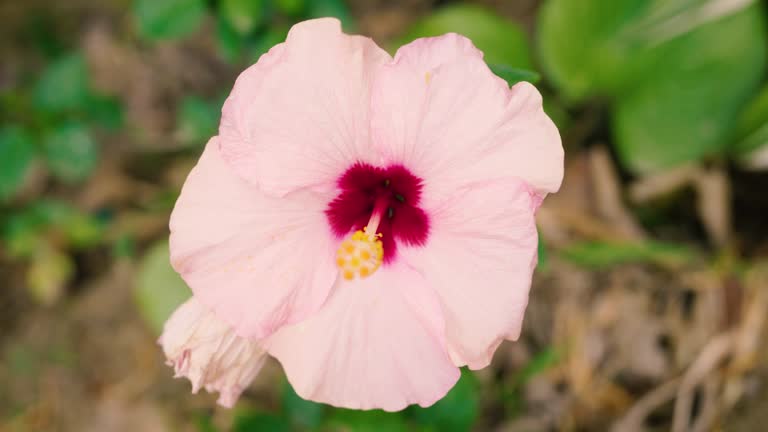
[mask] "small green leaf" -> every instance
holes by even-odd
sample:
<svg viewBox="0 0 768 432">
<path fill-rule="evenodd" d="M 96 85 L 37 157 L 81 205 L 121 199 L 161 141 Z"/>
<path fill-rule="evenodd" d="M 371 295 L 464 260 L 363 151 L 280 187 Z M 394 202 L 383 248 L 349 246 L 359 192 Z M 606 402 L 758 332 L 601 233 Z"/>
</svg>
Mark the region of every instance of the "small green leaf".
<svg viewBox="0 0 768 432">
<path fill-rule="evenodd" d="M 248 412 L 236 415 L 232 429 L 233 432 L 289 432 L 292 430 L 287 420 L 281 417 L 272 414 L 253 412 Z"/>
<path fill-rule="evenodd" d="M 71 204 L 62 201 L 47 199 L 41 199 L 19 212 L 11 215 L 6 222 L 3 228 L 3 237 L 8 246 L 9 255 L 16 257 L 30 257 L 34 251 L 46 238 L 51 232 L 55 232 L 55 237 L 66 242 L 64 246 L 76 249 L 84 249 L 97 245 L 103 241 L 105 224 L 96 217 L 82 212 Z"/>
<path fill-rule="evenodd" d="M 87 178 L 96 166 L 98 155 L 98 150 L 88 130 L 84 125 L 77 123 L 66 123 L 49 132 L 44 139 L 44 151 L 45 159 L 51 172 L 62 181 L 69 183 L 75 183 Z"/>
<path fill-rule="evenodd" d="M 167 241 L 161 241 L 152 246 L 147 252 L 139 263 L 135 294 L 139 310 L 146 322 L 156 333 L 160 334 L 164 323 L 170 316 L 174 310 L 190 297 L 191 293 L 186 284 L 170 265 L 169 247 Z"/>
<path fill-rule="evenodd" d="M 476 379 L 469 370 L 462 370 L 461 378 L 445 397 L 426 409 L 414 406 L 409 409 L 414 419 L 423 426 L 428 426 L 437 431 L 454 432 L 470 431 L 479 414 L 479 398 Z"/>
<path fill-rule="evenodd" d="M 518 388 L 528 382 L 534 377 L 555 366 L 560 360 L 560 354 L 552 346 L 535 354 L 525 366 L 514 374 L 512 380 L 512 384 L 514 388 Z"/>
<path fill-rule="evenodd" d="M 291 16 L 299 16 L 306 10 L 307 6 L 308 0 L 275 0 L 275 5 L 279 11 L 286 15 Z"/>
<path fill-rule="evenodd" d="M 183 143 L 191 145 L 204 145 L 212 136 L 216 134 L 221 113 L 221 104 L 208 102 L 196 96 L 187 96 L 182 101 L 177 114 L 177 135 Z"/>
<path fill-rule="evenodd" d="M 39 247 L 39 246 L 45 243 L 44 229 L 45 225 L 34 212 L 27 210 L 12 215 L 4 222 L 2 233 L 3 242 L 8 255 L 13 258 L 30 258 Z"/>
<path fill-rule="evenodd" d="M 206 13 L 206 8 L 204 0 L 135 0 L 134 7 L 134 13 L 139 34 L 148 40 L 157 40 L 181 38 L 191 33 L 197 29 Z"/>
<path fill-rule="evenodd" d="M 69 245 L 76 249 L 85 249 L 99 244 L 103 239 L 105 225 L 92 216 L 77 211 L 73 213 L 69 219 L 61 225 L 58 226 L 58 229 L 62 230 Z"/>
<path fill-rule="evenodd" d="M 221 0 L 219 7 L 219 13 L 231 26 L 235 30 L 242 35 L 249 34 L 262 25 L 267 19 L 267 2 L 264 0 Z"/>
<path fill-rule="evenodd" d="M 266 31 L 255 38 L 252 45 L 251 50 L 254 61 L 259 59 L 257 58 L 266 53 L 274 46 L 286 40 L 289 28 L 284 26 L 273 26 Z"/>
<path fill-rule="evenodd" d="M 283 411 L 290 421 L 291 425 L 296 429 L 303 429 L 314 430 L 321 424 L 324 414 L 324 406 L 314 402 L 305 400 L 298 396 L 287 381 L 283 383 L 282 400 Z"/>
<path fill-rule="evenodd" d="M 114 257 L 119 258 L 133 258 L 136 254 L 136 247 L 135 240 L 129 235 L 122 235 L 116 239 L 112 247 L 112 253 Z"/>
<path fill-rule="evenodd" d="M 484 58 L 489 64 L 506 65 L 511 68 L 531 69 L 532 65 L 527 39 L 521 28 L 515 23 L 499 16 L 489 10 L 479 6 L 463 4 L 455 4 L 440 9 L 421 20 L 417 21 L 400 41 L 399 46 L 421 37 L 437 36 L 452 32 L 458 33 L 471 39 L 474 45 L 484 52 Z"/>
<path fill-rule="evenodd" d="M 86 108 L 88 119 L 97 125 L 105 129 L 112 131 L 120 129 L 123 124 L 123 106 L 118 98 L 102 95 L 92 94 L 89 98 L 88 103 Z"/>
<path fill-rule="evenodd" d="M 35 86 L 33 94 L 33 103 L 36 108 L 45 112 L 57 113 L 84 108 L 88 104 L 90 93 L 87 66 L 84 58 L 78 53 L 73 53 L 60 58 L 49 65 L 43 72 Z"/>
<path fill-rule="evenodd" d="M 656 242 L 632 243 L 584 242 L 574 244 L 562 250 L 562 255 L 567 259 L 581 266 L 598 269 L 605 268 L 627 263 L 654 263 L 662 265 L 680 265 L 690 261 L 694 258 L 694 252 L 684 247 L 671 244 Z"/>
<path fill-rule="evenodd" d="M 513 68 L 506 65 L 494 64 L 488 64 L 492 72 L 501 78 L 507 81 L 508 85 L 511 87 L 517 83 L 523 81 L 529 82 L 534 84 L 540 80 L 540 75 L 537 73 L 532 71 L 521 69 Z"/>
<path fill-rule="evenodd" d="M 27 132 L 20 128 L 15 126 L 10 126 L 0 129 L 0 202 L 13 197 L 18 190 L 24 183 L 25 179 L 35 157 L 35 147 L 32 139 Z"/>
<path fill-rule="evenodd" d="M 310 0 L 308 7 L 308 18 L 334 17 L 337 18 L 341 21 L 343 29 L 350 31 L 354 29 L 354 21 L 348 6 L 345 0 Z"/>
<path fill-rule="evenodd" d="M 36 300 L 42 304 L 47 305 L 54 304 L 61 296 L 67 283 L 70 281 L 74 274 L 75 267 L 71 258 L 67 255 L 50 247 L 39 247 L 35 253 L 30 265 L 27 270 L 27 282 L 31 293 Z"/>
<path fill-rule="evenodd" d="M 244 43 L 243 37 L 233 28 L 229 21 L 220 16 L 218 16 L 216 31 L 219 50 L 223 58 L 228 62 L 233 63 L 237 62 L 242 54 Z"/>
<path fill-rule="evenodd" d="M 333 409 L 330 414 L 326 424 L 327 430 L 338 431 L 371 432 L 401 432 L 409 430 L 408 425 L 400 412 L 385 412 L 381 410 L 368 410 L 364 411 L 345 409 Z"/>
</svg>

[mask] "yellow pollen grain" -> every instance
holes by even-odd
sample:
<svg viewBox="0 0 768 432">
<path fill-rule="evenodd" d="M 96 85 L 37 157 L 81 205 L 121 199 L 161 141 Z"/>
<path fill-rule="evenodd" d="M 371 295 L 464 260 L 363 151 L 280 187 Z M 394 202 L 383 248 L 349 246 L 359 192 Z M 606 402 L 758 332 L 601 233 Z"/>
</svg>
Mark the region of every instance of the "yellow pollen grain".
<svg viewBox="0 0 768 432">
<path fill-rule="evenodd" d="M 353 280 L 355 275 L 353 271 L 349 270 L 345 270 L 343 273 L 343 277 L 347 280 Z"/>
<path fill-rule="evenodd" d="M 344 267 L 346 263 L 346 260 L 342 257 L 338 257 L 336 261 L 337 266 L 341 268 L 342 267 Z"/>
<path fill-rule="evenodd" d="M 347 254 L 352 254 L 355 250 L 355 246 L 351 243 L 347 243 L 343 245 L 342 246 Z"/>
<path fill-rule="evenodd" d="M 364 261 L 365 261 L 369 260 L 371 256 L 370 254 L 371 253 L 366 250 L 362 250 L 360 253 L 360 259 Z"/>
<path fill-rule="evenodd" d="M 350 266 L 354 268 L 356 268 L 360 266 L 360 259 L 356 257 L 354 257 L 350 259 Z"/>
<path fill-rule="evenodd" d="M 370 269 L 368 267 L 364 267 L 364 266 L 359 269 L 359 273 L 361 277 L 362 278 L 363 278 L 367 277 L 370 273 Z"/>
</svg>

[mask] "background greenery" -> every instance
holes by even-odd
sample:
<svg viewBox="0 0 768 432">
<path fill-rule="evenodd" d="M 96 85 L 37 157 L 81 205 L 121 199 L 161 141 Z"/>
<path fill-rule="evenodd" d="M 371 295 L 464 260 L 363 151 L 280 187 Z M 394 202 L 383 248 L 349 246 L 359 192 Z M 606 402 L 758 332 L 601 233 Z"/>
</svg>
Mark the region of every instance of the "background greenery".
<svg viewBox="0 0 768 432">
<path fill-rule="evenodd" d="M 315 17 L 337 16 L 347 31 L 370 35 L 391 51 L 415 38 L 457 31 L 473 39 L 493 71 L 511 84 L 528 80 L 541 88 L 546 109 L 561 129 L 569 161 L 575 164 L 598 147 L 605 150 L 622 210 L 604 216 L 605 224 L 568 235 L 568 242 L 545 228 L 540 247 L 539 273 L 552 278 L 573 268 L 602 278 L 633 266 L 647 273 L 655 290 L 663 289 L 669 271 L 691 266 L 716 280 L 743 280 L 762 264 L 768 251 L 765 220 L 768 159 L 768 112 L 766 7 L 762 2 L 722 0 L 529 0 L 517 2 L 286 0 L 80 0 L 55 5 L 35 0 L 1 4 L 0 130 L 0 285 L 0 348 L 6 373 L 0 373 L 0 430 L 77 430 L 43 402 L 47 387 L 38 385 L 47 372 L 62 367 L 75 381 L 99 364 L 89 364 L 73 334 L 29 335 L 29 328 L 64 328 L 77 334 L 81 303 L 94 292 L 124 285 L 130 294 L 117 306 L 102 298 L 88 308 L 131 311 L 113 322 L 132 322 L 143 344 L 151 343 L 171 311 L 190 294 L 168 263 L 167 219 L 184 178 L 210 136 L 216 133 L 221 106 L 238 73 L 283 38 L 294 22 Z M 152 430 L 247 431 L 340 430 L 369 431 L 456 431 L 496 429 L 518 418 L 536 417 L 530 397 L 532 383 L 542 376 L 555 376 L 574 352 L 567 343 L 547 337 L 535 343 L 525 336 L 528 354 L 510 370 L 496 367 L 479 379 L 468 370 L 447 397 L 430 408 L 411 407 L 401 413 L 353 412 L 300 400 L 278 373 L 226 415 L 188 395 L 182 384 L 163 381 L 159 390 L 146 383 L 131 399 L 159 401 L 145 418 L 161 413 Z M 603 430 L 630 407 L 613 412 L 591 411 L 583 418 L 562 412 L 542 428 L 526 423 L 531 430 Z M 614 235 L 617 222 L 636 224 L 645 235 Z M 593 175 L 589 166 L 571 171 L 574 185 Z M 752 364 L 742 374 L 762 370 L 761 350 L 755 347 Z M 83 389 L 85 405 L 105 384 Z M 557 310 L 559 299 L 545 299 L 547 317 Z M 650 200 L 638 198 L 647 185 L 656 185 Z M 689 363 L 665 371 L 664 377 L 678 375 Z M 656 428 L 669 428 L 671 415 L 662 416 Z M 161 362 L 152 346 L 146 364 Z M 131 381 L 142 382 L 141 367 L 135 367 Z M 640 398 L 645 392 L 628 389 L 627 399 Z M 119 344 L 104 360 L 122 355 Z M 725 419 L 733 405 L 717 412 Z M 755 299 L 744 295 L 744 309 Z"/>
</svg>

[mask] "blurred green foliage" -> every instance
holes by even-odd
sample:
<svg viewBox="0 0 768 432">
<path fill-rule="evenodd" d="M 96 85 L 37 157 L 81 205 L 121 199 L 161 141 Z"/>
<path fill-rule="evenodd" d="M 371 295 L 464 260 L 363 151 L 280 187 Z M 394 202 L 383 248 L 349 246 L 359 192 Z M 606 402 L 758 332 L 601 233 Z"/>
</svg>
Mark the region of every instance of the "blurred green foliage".
<svg viewBox="0 0 768 432">
<path fill-rule="evenodd" d="M 335 408 L 301 399 L 286 381 L 282 388 L 281 407 L 278 412 L 267 412 L 256 409 L 240 409 L 236 415 L 233 431 L 238 432 L 246 432 L 317 431 L 394 432 L 410 431 L 415 432 L 461 432 L 471 430 L 478 418 L 480 406 L 478 383 L 472 374 L 464 369 L 459 380 L 452 390 L 444 398 L 427 408 L 412 406 L 402 412 L 387 412 L 380 410 L 369 410 L 365 411 Z"/>
<path fill-rule="evenodd" d="M 44 157 L 52 174 L 65 182 L 76 182 L 86 179 L 95 167 L 97 162 L 97 147 L 92 139 L 86 126 L 80 123 L 68 122 L 58 125 L 47 133 L 43 140 L 43 147 Z"/>
<path fill-rule="evenodd" d="M 8 126 L 0 129 L 0 201 L 9 199 L 23 184 L 28 171 L 31 166 L 35 156 L 34 142 L 30 136 L 22 129 L 16 126 Z"/>
<path fill-rule="evenodd" d="M 41 111 L 52 113 L 61 113 L 66 111 L 83 109 L 88 101 L 90 92 L 87 68 L 85 60 L 80 53 L 72 53 L 53 62 L 44 70 L 35 87 L 33 95 L 34 106 Z"/>
<path fill-rule="evenodd" d="M 263 25 L 267 17 L 267 12 L 268 4 L 266 0 L 222 0 L 219 6 L 221 17 L 226 20 L 233 29 L 242 35 L 246 35 Z"/>
<path fill-rule="evenodd" d="M 767 45 L 765 5 L 758 3 L 713 15 L 706 0 L 647 1 L 643 0 L 545 0 L 539 10 L 532 44 L 523 25 L 480 5 L 452 2 L 414 20 L 391 46 L 392 50 L 416 38 L 455 32 L 467 35 L 482 52 L 492 71 L 511 85 L 523 80 L 541 85 L 548 111 L 566 134 L 573 116 L 587 109 L 606 109 L 610 119 L 611 146 L 625 168 L 633 175 L 642 175 L 682 164 L 720 158 L 746 159 L 768 145 L 768 87 L 765 82 Z M 0 130 L 0 227 L 3 254 L 25 264 L 31 295 L 44 304 L 53 303 L 77 272 L 76 253 L 110 246 L 114 256 L 131 259 L 140 251 L 135 292 L 137 307 L 151 329 L 157 333 L 175 308 L 189 297 L 190 291 L 170 265 L 167 240 L 143 245 L 126 232 L 109 235 L 113 220 L 47 195 L 49 190 L 73 191 L 89 179 L 99 165 L 102 146 L 111 133 L 125 133 L 123 101 L 93 89 L 86 56 L 55 37 L 43 20 L 34 22 L 32 33 L 46 66 L 17 88 L 1 90 L 0 104 L 4 117 Z M 189 37 L 207 36 L 221 58 L 235 70 L 242 70 L 277 43 L 283 42 L 291 25 L 300 20 L 324 16 L 337 16 L 349 32 L 357 25 L 345 0 L 133 0 L 130 11 L 134 30 L 141 46 L 177 42 Z M 471 373 L 463 370 L 460 381 L 445 398 L 428 408 L 412 407 L 400 413 L 335 409 L 301 399 L 286 382 L 281 388 L 279 412 L 240 407 L 233 428 L 236 432 L 313 430 L 396 431 L 465 431 L 477 426 L 481 400 L 479 385 Z M 682 246 L 653 241 L 641 243 L 584 242 L 549 251 L 539 242 L 539 268 L 559 257 L 594 270 L 632 262 L 677 266 L 698 258 L 696 253 Z M 217 129 L 223 99 L 188 93 L 174 102 L 175 136 L 186 155 L 195 155 Z M 558 363 L 559 353 L 548 346 L 496 390 L 505 411 L 512 417 L 518 410 L 524 383 Z M 179 190 L 173 189 L 153 198 L 146 208 L 168 210 Z M 217 430 L 210 418 L 203 416 L 197 425 L 202 432 Z M 29 182 L 40 171 L 43 187 Z M 232 82 L 221 82 L 221 92 L 231 88 Z"/>
<path fill-rule="evenodd" d="M 134 7 L 134 12 L 138 33 L 148 40 L 174 39 L 186 36 L 195 31 L 204 18 L 206 10 L 205 0 L 136 0 Z"/>
<path fill-rule="evenodd" d="M 755 98 L 744 108 L 739 117 L 736 126 L 735 135 L 733 140 L 731 149 L 734 155 L 738 157 L 748 157 L 750 153 L 768 145 L 768 85 L 764 85 Z"/>
<path fill-rule="evenodd" d="M 570 103 L 583 103 L 593 96 L 607 97 L 611 102 L 616 151 L 624 166 L 637 173 L 651 172 L 714 155 L 724 155 L 728 150 L 736 117 L 756 89 L 764 75 L 766 60 L 765 18 L 763 8 L 757 4 L 737 10 L 710 16 L 712 2 L 683 0 L 666 2 L 627 0 L 604 2 L 597 0 L 548 0 L 541 9 L 539 20 L 539 55 L 545 72 Z"/>
<path fill-rule="evenodd" d="M 160 241 L 152 246 L 140 261 L 136 281 L 135 297 L 140 312 L 150 327 L 159 335 L 163 327 L 164 322 L 170 317 L 173 311 L 192 295 L 190 290 L 182 279 L 171 266 L 169 259 L 169 246 L 167 241 Z"/>
<path fill-rule="evenodd" d="M 190 95 L 185 97 L 181 102 L 177 111 L 176 128 L 177 138 L 183 143 L 189 145 L 201 145 L 206 143 L 208 139 L 216 134 L 222 106 L 223 102 L 209 102 L 199 97 Z"/>
<path fill-rule="evenodd" d="M 471 39 L 474 45 L 484 53 L 484 58 L 489 64 L 500 65 L 522 69 L 531 69 L 532 65 L 528 40 L 521 28 L 515 23 L 499 16 L 485 8 L 473 5 L 457 4 L 440 9 L 415 23 L 397 43 L 396 47 L 418 38 L 437 36 L 452 32 L 461 34 Z"/>
<path fill-rule="evenodd" d="M 567 259 L 575 263 L 586 267 L 598 269 L 629 263 L 652 263 L 670 266 L 678 266 L 692 261 L 695 257 L 695 253 L 687 247 L 681 245 L 650 241 L 640 243 L 624 242 L 590 242 L 574 243 L 560 252 Z"/>
</svg>

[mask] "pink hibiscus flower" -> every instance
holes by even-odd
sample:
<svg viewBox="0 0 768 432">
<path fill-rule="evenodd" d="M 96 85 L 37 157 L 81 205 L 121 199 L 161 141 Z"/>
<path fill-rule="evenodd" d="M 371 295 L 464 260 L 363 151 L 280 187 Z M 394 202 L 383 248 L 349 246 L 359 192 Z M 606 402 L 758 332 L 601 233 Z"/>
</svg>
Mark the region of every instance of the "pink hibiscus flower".
<svg viewBox="0 0 768 432">
<path fill-rule="evenodd" d="M 537 255 L 537 235 L 534 214 L 545 195 L 558 189 L 563 175 L 563 151 L 557 129 L 543 111 L 540 93 L 527 82 L 510 87 L 490 71 L 479 52 L 467 38 L 454 34 L 417 40 L 401 48 L 393 59 L 368 38 L 343 34 L 336 19 L 321 19 L 296 24 L 284 43 L 277 45 L 240 76 L 224 106 L 219 135 L 211 139 L 186 182 L 171 218 L 171 262 L 195 294 L 168 322 L 160 342 L 177 375 L 187 376 L 197 388 L 221 392 L 220 404 L 231 406 L 255 375 L 267 354 L 278 359 L 297 393 L 304 398 L 347 408 L 399 410 L 410 404 L 430 405 L 444 396 L 459 378 L 459 367 L 484 368 L 501 341 L 518 339 Z"/>
</svg>

